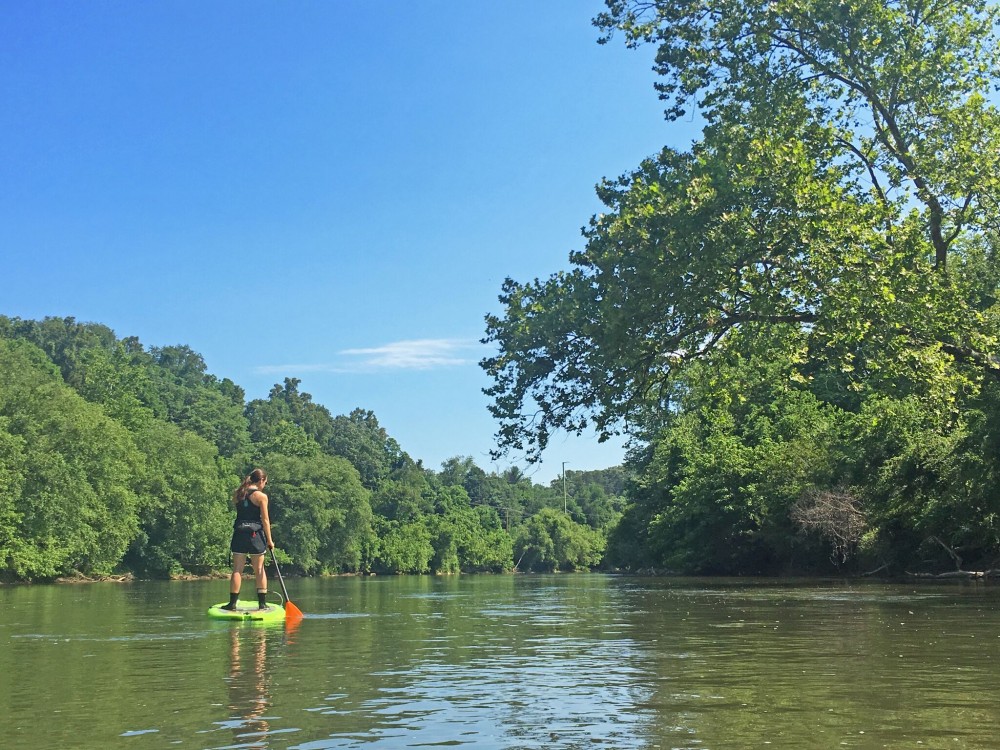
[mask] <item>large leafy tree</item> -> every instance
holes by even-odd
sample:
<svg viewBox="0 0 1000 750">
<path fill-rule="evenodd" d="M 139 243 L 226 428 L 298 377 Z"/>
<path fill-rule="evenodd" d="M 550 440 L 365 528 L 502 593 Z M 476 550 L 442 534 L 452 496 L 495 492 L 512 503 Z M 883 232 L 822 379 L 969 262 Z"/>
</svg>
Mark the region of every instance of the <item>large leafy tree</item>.
<svg viewBox="0 0 1000 750">
<path fill-rule="evenodd" d="M 271 479 L 267 489 L 271 502 L 269 506 L 277 544 L 285 550 L 299 569 L 306 573 L 357 572 L 361 567 L 365 553 L 372 543 L 372 516 L 369 491 L 362 486 L 356 470 L 343 458 L 319 454 L 308 457 L 271 454 L 262 458 Z"/>
<path fill-rule="evenodd" d="M 583 570 L 597 565 L 603 557 L 606 541 L 604 536 L 587 526 L 573 522 L 567 515 L 555 509 L 545 508 L 532 516 L 514 531 L 513 551 L 517 569 L 543 572 Z"/>
<path fill-rule="evenodd" d="M 486 340 L 499 350 L 482 364 L 493 379 L 491 410 L 500 421 L 499 446 L 538 455 L 554 429 L 578 431 L 593 423 L 603 435 L 668 416 L 681 370 L 725 350 L 794 361 L 791 378 L 837 404 L 856 410 L 862 392 L 910 392 L 943 415 L 979 388 L 983 375 L 997 375 L 996 242 L 1000 165 L 1000 117 L 988 98 L 999 79 L 993 32 L 997 10 L 984 2 L 793 1 L 758 4 L 736 0 L 668 2 L 612 1 L 596 22 L 609 37 L 621 32 L 627 44 L 656 43 L 660 90 L 674 119 L 696 101 L 707 123 L 702 140 L 685 152 L 666 149 L 629 174 L 598 187 L 608 211 L 590 221 L 585 250 L 572 254 L 573 269 L 526 284 L 507 279 L 501 295 L 505 314 L 488 317 Z"/>
<path fill-rule="evenodd" d="M 232 510 L 228 500 L 231 490 L 238 480 L 224 469 L 214 446 L 202 437 L 171 424 L 157 421 L 145 429 L 133 433 L 133 437 L 144 458 L 136 477 L 140 527 L 125 559 L 126 565 L 134 571 L 159 577 L 184 574 L 202 574 L 226 568 L 232 525 Z"/>
<path fill-rule="evenodd" d="M 99 406 L 88 403 L 62 381 L 60 374 L 39 348 L 23 341 L 0 340 L 0 480 L 3 484 L 6 511 L 0 515 L 0 545 L 3 549 L 0 571 L 24 579 L 47 578 L 72 573 L 103 575 L 113 572 L 138 528 L 137 498 L 132 483 L 141 458 L 127 430 L 106 416 Z"/>
<path fill-rule="evenodd" d="M 275 384 L 271 390 L 267 400 L 256 399 L 248 403 L 245 411 L 249 422 L 251 438 L 256 442 L 261 443 L 272 439 L 272 434 L 283 421 L 293 424 L 321 447 L 328 445 L 333 432 L 333 418 L 327 408 L 312 401 L 312 395 L 299 391 L 300 380 L 296 378 L 285 378 L 283 384 Z"/>
<path fill-rule="evenodd" d="M 215 444 L 221 455 L 245 461 L 250 441 L 244 416 L 244 392 L 229 379 L 219 380 L 208 372 L 203 357 L 189 347 L 182 346 L 152 347 L 145 358 L 150 378 L 154 383 L 155 396 L 165 418 L 187 430 L 197 433 Z"/>
<path fill-rule="evenodd" d="M 363 484 L 370 489 L 374 489 L 380 482 L 389 478 L 392 472 L 414 462 L 403 452 L 397 441 L 388 435 L 373 412 L 357 408 L 348 415 L 341 415 L 333 418 L 331 432 L 326 448 L 327 452 L 347 458 L 358 470 Z"/>
<path fill-rule="evenodd" d="M 824 140 L 831 149 L 829 164 L 843 163 L 847 185 L 860 188 L 859 173 L 869 179 L 863 190 L 890 210 L 914 203 L 922 215 L 922 228 L 936 267 L 943 269 L 964 228 L 980 223 L 983 214 L 997 215 L 998 117 L 988 98 L 997 80 L 998 60 L 994 34 L 999 10 L 986 0 L 929 2 L 922 0 L 782 0 L 765 4 L 736 0 L 682 0 L 678 1 L 608 0 L 608 10 L 594 22 L 606 32 L 605 41 L 619 29 L 630 47 L 647 41 L 658 45 L 655 69 L 663 77 L 657 88 L 669 104 L 668 117 L 677 118 L 696 100 L 710 123 L 747 121 L 754 129 L 772 129 L 775 124 L 792 123 L 803 138 Z"/>
</svg>

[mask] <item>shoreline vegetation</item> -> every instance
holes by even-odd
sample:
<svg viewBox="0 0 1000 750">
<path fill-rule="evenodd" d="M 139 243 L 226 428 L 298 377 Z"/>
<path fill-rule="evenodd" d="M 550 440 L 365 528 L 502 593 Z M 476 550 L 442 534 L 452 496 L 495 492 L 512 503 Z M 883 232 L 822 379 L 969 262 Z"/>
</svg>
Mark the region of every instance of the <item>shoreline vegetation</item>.
<svg viewBox="0 0 1000 750">
<path fill-rule="evenodd" d="M 600 565 L 608 536 L 623 511 L 625 470 L 567 471 L 565 480 L 537 486 L 517 467 L 488 474 L 469 457 L 455 456 L 435 471 L 412 459 L 369 410 L 334 416 L 289 378 L 274 386 L 267 398 L 248 400 L 235 382 L 209 374 L 201 356 L 186 346 L 146 347 L 133 337 L 120 339 L 106 326 L 63 317 L 32 321 L 0 316 L 0 485 L 6 500 L 0 515 L 0 580 L 9 581 L 168 579 L 208 576 L 227 569 L 232 517 L 229 495 L 249 466 L 266 466 L 279 564 L 298 575 L 493 572 L 513 570 L 586 570 Z"/>
<path fill-rule="evenodd" d="M 982 582 L 1000 581 L 1000 568 L 981 571 L 949 571 L 941 573 L 906 573 L 896 576 L 882 577 L 872 574 L 860 574 L 835 576 L 845 581 L 869 580 L 890 582 L 923 580 L 929 582 L 965 581 Z M 132 573 L 94 577 L 80 575 L 59 577 L 49 581 L 0 581 L 0 585 L 58 585 L 104 583 L 129 583 L 161 579 L 135 577 Z M 650 569 L 632 571 L 613 570 L 583 571 L 574 571 L 568 574 L 584 574 L 592 572 L 609 575 L 663 578 L 685 578 L 684 574 L 664 570 Z M 227 580 L 230 574 L 226 571 L 218 571 L 213 573 L 202 575 L 183 574 L 170 577 L 171 581 Z M 796 580 L 830 580 L 831 574 L 810 576 L 751 576 L 751 578 L 771 580 L 778 582 L 792 578 Z M 328 573 L 317 577 L 335 578 L 344 577 L 380 577 L 380 573 Z M 424 573 L 420 574 L 385 574 L 381 575 L 431 575 L 437 577 L 445 577 L 459 575 L 481 575 L 485 573 Z M 487 573 L 484 575 L 539 575 L 529 571 L 506 571 L 502 573 Z M 285 576 L 294 580 L 297 576 Z"/>
</svg>

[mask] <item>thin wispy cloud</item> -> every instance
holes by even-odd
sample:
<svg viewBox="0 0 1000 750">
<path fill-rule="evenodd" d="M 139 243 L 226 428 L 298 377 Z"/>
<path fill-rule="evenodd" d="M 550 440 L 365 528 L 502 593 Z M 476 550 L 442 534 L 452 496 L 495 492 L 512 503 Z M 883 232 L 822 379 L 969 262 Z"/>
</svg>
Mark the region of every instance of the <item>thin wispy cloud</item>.
<svg viewBox="0 0 1000 750">
<path fill-rule="evenodd" d="M 357 357 L 356 364 L 366 368 L 385 369 L 417 369 L 422 370 L 470 364 L 476 361 L 470 358 L 470 349 L 478 344 L 474 341 L 455 339 L 420 339 L 396 342 L 376 347 L 343 350 L 340 354 L 349 357 Z"/>
<path fill-rule="evenodd" d="M 309 363 L 256 366 L 255 371 L 263 374 L 286 373 L 328 372 L 336 373 L 367 372 L 394 370 L 428 370 L 477 364 L 481 356 L 476 350 L 481 348 L 480 342 L 472 339 L 417 339 L 399 341 L 372 347 L 346 349 L 337 353 L 337 360 L 329 363 Z"/>
</svg>

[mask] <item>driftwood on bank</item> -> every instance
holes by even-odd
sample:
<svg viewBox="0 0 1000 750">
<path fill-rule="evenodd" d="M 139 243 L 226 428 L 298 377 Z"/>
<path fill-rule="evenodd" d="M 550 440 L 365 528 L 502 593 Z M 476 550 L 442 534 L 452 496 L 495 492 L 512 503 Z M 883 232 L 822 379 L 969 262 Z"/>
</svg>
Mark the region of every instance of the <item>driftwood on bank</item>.
<svg viewBox="0 0 1000 750">
<path fill-rule="evenodd" d="M 953 560 L 956 566 L 956 570 L 937 574 L 923 573 L 907 573 L 908 576 L 920 578 L 941 579 L 985 579 L 1000 578 L 1000 569 L 993 568 L 983 571 L 968 571 L 962 570 L 962 559 L 958 553 L 937 536 L 931 535 L 927 539 L 941 546 Z"/>
<path fill-rule="evenodd" d="M 1000 569 L 991 569 L 983 571 L 970 571 L 958 570 L 935 574 L 931 573 L 913 573 L 907 572 L 908 576 L 917 578 L 934 579 L 1000 579 Z"/>
</svg>

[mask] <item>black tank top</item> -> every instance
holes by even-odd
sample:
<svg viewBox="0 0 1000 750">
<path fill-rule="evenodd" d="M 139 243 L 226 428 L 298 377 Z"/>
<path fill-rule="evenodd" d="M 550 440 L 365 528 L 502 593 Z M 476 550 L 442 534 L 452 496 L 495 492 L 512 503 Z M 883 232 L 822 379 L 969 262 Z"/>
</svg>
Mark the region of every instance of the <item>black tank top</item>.
<svg viewBox="0 0 1000 750">
<path fill-rule="evenodd" d="M 260 507 L 254 504 L 250 498 L 252 494 L 258 490 L 251 488 L 243 498 L 237 502 L 235 525 L 239 525 L 242 522 L 254 522 L 258 524 L 262 524 L 261 517 Z"/>
</svg>

